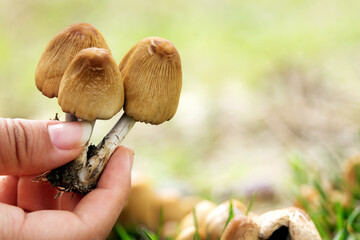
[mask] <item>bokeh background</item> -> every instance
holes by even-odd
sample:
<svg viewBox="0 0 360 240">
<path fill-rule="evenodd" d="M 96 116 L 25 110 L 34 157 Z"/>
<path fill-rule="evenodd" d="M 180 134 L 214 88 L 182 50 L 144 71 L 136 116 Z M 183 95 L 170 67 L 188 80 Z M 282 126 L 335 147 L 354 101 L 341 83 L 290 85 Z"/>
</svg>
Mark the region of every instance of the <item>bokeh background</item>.
<svg viewBox="0 0 360 240">
<path fill-rule="evenodd" d="M 234 196 L 249 196 L 255 191 L 284 205 L 289 201 L 292 185 L 288 159 L 298 155 L 311 166 L 323 168 L 325 172 L 337 167 L 344 159 L 359 153 L 360 93 L 360 0 L 296 0 L 248 1 L 230 0 L 134 1 L 56 0 L 0 0 L 0 116 L 11 118 L 50 119 L 57 113 L 64 119 L 56 99 L 45 98 L 35 87 L 34 76 L 37 63 L 48 41 L 59 31 L 71 24 L 79 22 L 91 23 L 103 33 L 118 63 L 131 46 L 141 39 L 150 36 L 160 36 L 173 42 L 181 55 L 183 72 L 183 88 L 178 111 L 174 119 L 159 126 L 137 123 L 123 144 L 135 149 L 136 157 L 134 167 L 136 172 L 147 177 L 157 189 L 173 188 L 187 194 L 194 194 L 218 201 Z M 91 142 L 98 143 L 119 117 L 119 114 L 109 121 L 97 121 Z"/>
</svg>

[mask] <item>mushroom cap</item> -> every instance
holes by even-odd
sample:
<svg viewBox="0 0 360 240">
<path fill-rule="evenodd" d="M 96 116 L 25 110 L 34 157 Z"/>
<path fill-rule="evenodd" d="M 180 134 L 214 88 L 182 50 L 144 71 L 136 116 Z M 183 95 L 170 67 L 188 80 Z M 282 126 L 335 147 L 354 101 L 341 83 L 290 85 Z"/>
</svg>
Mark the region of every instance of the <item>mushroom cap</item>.
<svg viewBox="0 0 360 240">
<path fill-rule="evenodd" d="M 178 106 L 182 84 L 181 60 L 177 50 L 171 42 L 162 38 L 156 37 L 149 37 L 140 41 L 133 46 L 124 57 L 120 63 L 119 68 L 123 76 L 125 92 L 125 103 L 124 110 L 127 115 L 137 121 L 154 124 L 160 124 L 172 118 L 175 114 Z"/>
<path fill-rule="evenodd" d="M 176 240 L 193 240 L 194 238 L 195 233 L 196 235 L 196 230 L 195 226 L 190 226 L 186 228 L 181 230 L 181 232 L 179 233 L 175 239 Z"/>
<path fill-rule="evenodd" d="M 260 230 L 259 237 L 263 239 L 269 239 L 273 233 L 277 230 L 282 227 L 288 227 L 289 232 L 291 239 L 296 240 L 310 239 L 315 240 L 322 240 L 314 224 L 307 214 L 301 209 L 293 207 L 266 212 L 258 217 L 257 221 L 260 226 Z"/>
<path fill-rule="evenodd" d="M 65 72 L 60 84 L 58 102 L 64 112 L 71 113 L 82 119 L 90 121 L 97 119 L 109 119 L 118 112 L 122 108 L 124 101 L 124 93 L 122 77 L 116 63 L 109 50 L 94 47 L 81 50 L 74 58 Z"/>
<path fill-rule="evenodd" d="M 191 196 L 185 196 L 179 191 L 175 191 L 172 189 L 165 190 L 157 191 L 157 200 L 156 205 L 154 210 L 157 214 L 157 217 L 153 220 L 159 220 L 161 216 L 160 215 L 161 212 L 164 223 L 165 222 L 169 222 L 171 221 L 178 222 L 185 217 L 188 213 L 192 211 L 193 207 L 199 200 L 197 197 Z"/>
<path fill-rule="evenodd" d="M 229 217 L 230 203 L 230 201 L 228 200 L 218 206 L 209 213 L 206 218 L 206 224 L 207 236 L 208 234 L 210 240 L 219 240 L 224 229 L 226 223 Z M 243 203 L 237 200 L 233 199 L 232 204 L 234 216 L 238 216 L 245 215 L 246 209 L 246 208 Z"/>
<path fill-rule="evenodd" d="M 131 183 L 131 190 L 127 201 L 118 219 L 118 221 L 125 227 L 133 227 L 139 225 L 143 225 L 152 230 L 155 231 L 159 222 L 155 220 L 157 213 L 154 209 L 154 205 L 156 205 L 157 199 L 156 193 L 155 193 L 151 182 L 148 178 L 138 174 L 132 174 Z"/>
<path fill-rule="evenodd" d="M 357 184 L 357 180 L 360 176 L 358 176 L 360 168 L 360 156 L 355 156 L 347 161 L 345 164 L 344 169 L 344 179 L 351 185 L 355 185 Z"/>
<path fill-rule="evenodd" d="M 197 222 L 198 226 L 198 231 L 201 238 L 205 238 L 206 236 L 206 218 L 209 212 L 216 208 L 216 205 L 212 202 L 205 200 L 203 200 L 195 205 L 194 208 Z M 179 227 L 181 231 L 191 226 L 194 226 L 194 217 L 193 212 L 189 212 L 181 221 Z"/>
<path fill-rule="evenodd" d="M 221 240 L 259 240 L 259 232 L 260 228 L 258 224 L 252 219 L 246 216 L 244 216 L 238 215 L 240 216 L 236 216 L 229 222 L 222 235 Z"/>
<path fill-rule="evenodd" d="M 76 54 L 83 49 L 93 47 L 109 49 L 109 48 L 102 34 L 92 25 L 85 23 L 78 23 L 69 26 L 63 30 L 59 32 L 56 36 L 51 39 L 41 57 L 38 64 L 35 75 L 35 80 L 37 88 L 46 96 L 50 98 L 58 96 L 59 85 L 65 71 Z"/>
</svg>

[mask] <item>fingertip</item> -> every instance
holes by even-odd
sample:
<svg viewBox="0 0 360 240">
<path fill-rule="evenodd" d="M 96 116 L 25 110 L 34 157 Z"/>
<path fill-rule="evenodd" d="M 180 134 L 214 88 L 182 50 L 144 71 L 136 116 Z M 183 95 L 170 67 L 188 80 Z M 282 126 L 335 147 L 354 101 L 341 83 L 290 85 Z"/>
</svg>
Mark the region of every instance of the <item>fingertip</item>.
<svg viewBox="0 0 360 240">
<path fill-rule="evenodd" d="M 54 146 L 58 149 L 67 150 L 84 146 L 89 139 L 92 131 L 92 127 L 89 122 L 83 121 L 85 122 L 61 122 L 57 124 L 52 124 L 48 126 L 48 130 L 51 141 Z"/>
<path fill-rule="evenodd" d="M 88 124 L 72 123 L 66 123 L 51 121 L 45 121 L 18 119 L 4 119 L 0 118 L 0 146 L 2 151 L 0 151 L 0 174 L 7 175 L 24 175 L 41 173 L 55 168 L 65 164 L 74 159 L 80 154 L 83 148 L 82 143 L 88 134 L 89 130 Z M 69 128 L 53 127 L 65 124 L 70 126 Z M 68 130 L 74 130 L 73 132 Z"/>
</svg>

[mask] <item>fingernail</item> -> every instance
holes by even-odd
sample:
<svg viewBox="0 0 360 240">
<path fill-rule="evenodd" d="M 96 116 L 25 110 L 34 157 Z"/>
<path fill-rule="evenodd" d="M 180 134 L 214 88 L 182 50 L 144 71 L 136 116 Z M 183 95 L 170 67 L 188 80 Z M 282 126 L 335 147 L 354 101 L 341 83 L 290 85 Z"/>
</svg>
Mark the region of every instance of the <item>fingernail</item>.
<svg viewBox="0 0 360 240">
<path fill-rule="evenodd" d="M 66 150 L 80 147 L 85 145 L 88 140 L 89 140 L 92 128 L 90 123 L 86 122 L 69 122 L 67 123 L 61 123 L 48 126 L 49 135 L 52 142 L 55 147 L 59 149 Z"/>
</svg>

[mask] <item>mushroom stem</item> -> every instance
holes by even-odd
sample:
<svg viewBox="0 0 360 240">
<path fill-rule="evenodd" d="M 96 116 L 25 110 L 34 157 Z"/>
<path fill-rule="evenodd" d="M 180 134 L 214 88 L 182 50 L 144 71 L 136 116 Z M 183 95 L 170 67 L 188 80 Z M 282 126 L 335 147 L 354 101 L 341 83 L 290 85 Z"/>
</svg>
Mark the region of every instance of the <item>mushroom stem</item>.
<svg viewBox="0 0 360 240">
<path fill-rule="evenodd" d="M 98 145 L 99 146 L 89 148 L 87 155 L 88 158 L 86 166 L 79 171 L 79 190 L 87 192 L 94 188 L 99 178 L 109 159 L 112 154 L 129 132 L 135 124 L 135 120 L 124 113 L 121 117 L 109 132 Z"/>
<path fill-rule="evenodd" d="M 59 190 L 67 192 L 75 192 L 85 194 L 94 189 L 101 174 L 112 154 L 134 125 L 135 121 L 133 118 L 129 117 L 124 113 L 115 125 L 97 146 L 85 144 L 86 146 L 80 155 L 73 161 L 65 165 L 51 171 L 46 177 L 53 187 L 57 187 Z M 96 121 L 92 121 L 92 127 L 95 122 Z"/>
<path fill-rule="evenodd" d="M 75 116 L 76 115 L 70 113 L 66 113 L 65 116 L 65 121 L 68 122 L 75 122 L 80 120 Z"/>
<path fill-rule="evenodd" d="M 72 160 L 76 162 L 80 165 L 86 166 L 87 160 L 87 154 L 89 147 L 89 143 L 91 136 L 93 132 L 94 127 L 96 120 L 92 121 L 86 121 L 89 122 L 91 125 L 91 132 L 88 140 L 85 145 L 83 150 L 79 156 L 74 160 Z"/>
<path fill-rule="evenodd" d="M 72 192 L 85 193 L 77 190 L 79 184 L 78 175 L 78 171 L 82 169 L 82 168 L 86 168 L 87 159 L 88 155 L 89 143 L 95 124 L 95 120 L 93 121 L 88 121 L 91 125 L 91 132 L 88 140 L 85 145 L 83 150 L 78 157 L 74 160 L 64 165 L 52 170 L 45 175 L 46 180 L 54 187 L 55 187 L 62 191 L 68 192 Z M 66 119 L 73 119 L 77 118 L 73 116 L 68 116 L 73 114 L 66 114 Z M 55 198 L 56 198 L 60 195 L 56 195 Z"/>
<path fill-rule="evenodd" d="M 91 126 L 91 130 L 89 138 L 86 143 L 83 150 L 80 154 L 74 161 L 81 165 L 84 165 L 85 167 L 87 160 L 87 154 L 89 146 L 89 142 L 93 131 L 96 120 L 92 121 L 86 121 L 89 122 Z M 76 122 L 80 120 L 75 115 L 70 113 L 66 113 L 65 117 L 65 121 L 68 122 Z M 84 121 L 86 120 L 82 120 L 80 121 Z"/>
<path fill-rule="evenodd" d="M 91 127 L 91 130 L 89 138 L 86 143 L 83 150 L 80 154 L 74 161 L 81 165 L 84 165 L 85 167 L 87 160 L 87 154 L 89 146 L 89 142 L 93 132 L 94 127 L 96 120 L 92 121 L 81 120 L 81 121 L 85 122 L 85 121 L 90 123 Z M 66 113 L 65 117 L 65 121 L 68 122 L 75 122 L 80 120 L 74 114 L 68 113 Z"/>
</svg>

